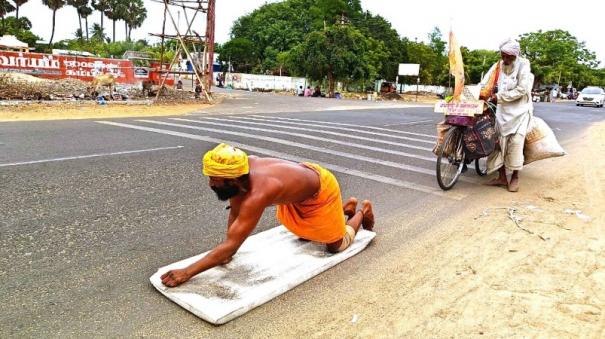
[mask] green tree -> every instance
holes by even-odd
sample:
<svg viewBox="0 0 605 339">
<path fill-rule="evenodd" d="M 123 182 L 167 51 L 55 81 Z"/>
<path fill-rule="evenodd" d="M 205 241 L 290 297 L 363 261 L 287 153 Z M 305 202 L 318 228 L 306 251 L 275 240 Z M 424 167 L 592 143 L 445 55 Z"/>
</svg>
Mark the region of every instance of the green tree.
<svg viewBox="0 0 605 339">
<path fill-rule="evenodd" d="M 316 0 L 289 0 L 282 2 L 265 4 L 248 15 L 240 17 L 234 22 L 231 34 L 232 39 L 244 39 L 253 43 L 248 53 L 254 56 L 255 62 L 250 65 L 250 58 L 240 53 L 232 54 L 232 64 L 249 65 L 245 68 L 258 72 L 266 72 L 268 67 L 275 67 L 275 60 L 269 59 L 276 57 L 277 53 L 288 51 L 301 42 L 307 34 L 313 30 L 312 26 L 313 20 L 309 8 Z M 233 46 L 236 47 L 241 46 L 242 40 Z M 235 59 L 241 56 L 246 60 Z"/>
<path fill-rule="evenodd" d="M 289 52 L 281 52 L 277 54 L 276 58 L 276 62 L 279 68 L 279 74 L 281 77 L 283 69 L 285 68 L 287 69 L 288 62 L 290 58 L 290 56 Z"/>
<path fill-rule="evenodd" d="M 433 58 L 427 63 L 431 63 L 428 67 L 432 70 L 432 84 L 439 85 L 446 84 L 449 77 L 449 60 L 446 51 L 446 43 L 443 39 L 443 36 L 438 27 L 435 27 L 428 35 L 429 43 L 428 45 L 433 52 Z"/>
<path fill-rule="evenodd" d="M 107 0 L 107 7 L 104 13 L 113 23 L 112 42 L 116 42 L 116 22 L 119 20 L 123 20 L 127 14 L 126 9 L 126 5 L 124 0 Z"/>
<path fill-rule="evenodd" d="M 92 0 L 92 1 L 91 5 L 93 9 L 100 12 L 100 27 L 101 31 L 104 31 L 104 21 L 105 13 L 109 8 L 109 0 Z"/>
<path fill-rule="evenodd" d="M 127 26 L 127 40 L 130 41 L 132 29 L 135 29 L 141 27 L 147 17 L 147 11 L 142 0 L 130 0 L 126 6 L 126 13 L 129 13 L 123 17 Z"/>
<path fill-rule="evenodd" d="M 32 24 L 28 18 L 23 16 L 18 18 L 12 16 L 6 18 L 5 23 L 5 34 L 12 35 L 16 37 L 20 41 L 28 43 L 29 46 L 34 46 L 41 38 L 35 35 L 31 32 Z"/>
<path fill-rule="evenodd" d="M 375 16 L 366 11 L 359 18 L 355 24 L 364 35 L 384 43 L 384 50 L 385 56 L 381 63 L 382 67 L 378 71 L 378 77 L 392 81 L 395 80 L 398 74 L 398 65 L 408 59 L 406 50 L 406 46 L 402 41 L 396 31 L 386 19 L 378 15 Z"/>
<path fill-rule="evenodd" d="M 255 53 L 256 49 L 255 43 L 245 38 L 236 38 L 228 41 L 222 47 L 222 52 L 219 57 L 219 60 L 223 63 L 230 63 L 235 70 L 239 72 L 249 72 L 256 63 L 258 59 Z"/>
<path fill-rule="evenodd" d="M 82 22 L 82 18 L 80 14 L 80 7 L 87 6 L 88 2 L 88 0 L 66 0 L 66 5 L 73 7 L 76 11 L 76 13 L 78 18 L 79 28 L 79 32 L 82 33 L 83 31 Z M 80 38 L 82 38 L 84 34 L 80 34 Z"/>
<path fill-rule="evenodd" d="M 343 24 L 351 22 L 357 22 L 362 13 L 362 9 L 360 0 L 315 0 L 309 8 L 314 20 L 314 28 L 318 30 L 338 23 Z"/>
<path fill-rule="evenodd" d="M 538 31 L 524 34 L 520 36 L 520 41 L 522 52 L 532 63 L 532 71 L 535 76 L 535 83 L 538 85 L 548 83 L 557 83 L 564 84 L 570 82 L 579 85 L 586 85 L 595 80 L 591 76 L 598 66 L 598 62 L 595 53 L 587 49 L 585 43 L 580 41 L 568 32 L 563 30 L 542 31 Z"/>
<path fill-rule="evenodd" d="M 461 50 L 465 66 L 465 79 L 467 84 L 476 84 L 480 82 L 483 76 L 489 69 L 492 65 L 500 59 L 500 55 L 497 51 L 481 50 L 483 49 L 475 50 L 470 50 L 463 46 Z"/>
<path fill-rule="evenodd" d="M 420 73 L 419 75 L 421 84 L 433 85 L 437 79 L 433 76 L 438 72 L 433 68 L 438 64 L 434 61 L 438 58 L 432 48 L 428 45 L 421 42 L 413 42 L 406 39 L 405 41 L 408 54 L 408 58 L 407 62 L 412 63 L 420 64 Z"/>
<path fill-rule="evenodd" d="M 9 13 L 15 11 L 15 7 L 9 2 L 6 0 L 0 0 L 0 17 L 2 20 L 2 32 L 4 32 L 6 28 L 5 23 L 5 16 Z"/>
<path fill-rule="evenodd" d="M 429 43 L 429 47 L 433 50 L 436 55 L 446 55 L 446 43 L 443 39 L 443 35 L 438 27 L 434 27 L 432 31 L 428 34 Z"/>
<path fill-rule="evenodd" d="M 43 4 L 50 8 L 51 9 L 53 13 L 52 18 L 52 29 L 51 36 L 49 42 L 49 47 L 53 45 L 52 44 L 54 36 L 56 23 L 56 13 L 58 9 L 62 8 L 65 4 L 65 0 L 42 0 Z"/>
<path fill-rule="evenodd" d="M 291 51 L 290 67 L 301 75 L 307 75 L 313 80 L 322 80 L 327 77 L 328 83 L 328 93 L 330 97 L 334 96 L 336 81 L 342 81 L 346 83 L 353 81 L 367 79 L 373 80 L 376 75 L 376 71 L 380 66 L 379 58 L 372 49 L 372 42 L 356 29 L 349 25 L 335 25 L 323 31 L 319 31 L 308 34 L 305 40 Z"/>
<path fill-rule="evenodd" d="M 86 4 L 78 8 L 78 13 L 80 17 L 85 19 L 85 24 L 86 40 L 89 41 L 89 32 L 88 17 L 92 14 L 93 10 L 92 8 L 87 5 L 89 4 Z"/>
<path fill-rule="evenodd" d="M 16 18 L 19 19 L 19 10 L 22 5 L 29 1 L 30 0 L 13 0 L 14 4 L 15 2 L 16 14 Z"/>
<path fill-rule="evenodd" d="M 103 30 L 100 25 L 101 24 L 94 23 L 91 29 L 90 30 L 91 37 L 91 41 L 96 43 L 100 43 L 104 42 L 107 38 Z"/>
</svg>

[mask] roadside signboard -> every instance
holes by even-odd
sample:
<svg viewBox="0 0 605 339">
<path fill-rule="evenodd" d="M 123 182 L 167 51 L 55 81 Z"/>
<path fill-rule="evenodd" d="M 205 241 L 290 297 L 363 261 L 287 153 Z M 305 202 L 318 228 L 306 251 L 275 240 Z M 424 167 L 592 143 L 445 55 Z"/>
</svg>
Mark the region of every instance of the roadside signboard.
<svg viewBox="0 0 605 339">
<path fill-rule="evenodd" d="M 398 75 L 403 76 L 417 76 L 419 75 L 420 65 L 418 64 L 399 64 L 399 68 Z"/>
</svg>

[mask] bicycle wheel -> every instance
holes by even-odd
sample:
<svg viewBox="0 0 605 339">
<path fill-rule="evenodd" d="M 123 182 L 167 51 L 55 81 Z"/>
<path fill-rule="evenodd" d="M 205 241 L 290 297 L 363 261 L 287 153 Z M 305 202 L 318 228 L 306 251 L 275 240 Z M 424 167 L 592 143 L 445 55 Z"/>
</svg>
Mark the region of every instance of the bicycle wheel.
<svg viewBox="0 0 605 339">
<path fill-rule="evenodd" d="M 463 146 L 462 130 L 454 126 L 446 135 L 443 142 L 438 149 L 438 157 L 436 167 L 436 174 L 438 184 L 442 190 L 449 190 L 454 186 L 462 172 L 464 165 L 465 156 Z"/>
<path fill-rule="evenodd" d="M 483 157 L 475 160 L 475 168 L 476 172 L 479 176 L 483 176 L 487 175 L 487 157 Z"/>
</svg>

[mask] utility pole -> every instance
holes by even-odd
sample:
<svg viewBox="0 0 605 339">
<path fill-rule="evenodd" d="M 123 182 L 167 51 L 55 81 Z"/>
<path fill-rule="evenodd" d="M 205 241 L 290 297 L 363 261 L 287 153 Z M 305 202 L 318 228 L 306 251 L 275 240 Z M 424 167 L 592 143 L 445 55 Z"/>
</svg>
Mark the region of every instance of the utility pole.
<svg viewBox="0 0 605 339">
<path fill-rule="evenodd" d="M 208 70 L 208 80 L 207 89 L 210 93 L 213 80 L 214 52 L 215 44 L 215 0 L 208 0 L 207 24 L 206 27 L 206 35 L 208 50 L 208 60 L 207 64 Z"/>
</svg>

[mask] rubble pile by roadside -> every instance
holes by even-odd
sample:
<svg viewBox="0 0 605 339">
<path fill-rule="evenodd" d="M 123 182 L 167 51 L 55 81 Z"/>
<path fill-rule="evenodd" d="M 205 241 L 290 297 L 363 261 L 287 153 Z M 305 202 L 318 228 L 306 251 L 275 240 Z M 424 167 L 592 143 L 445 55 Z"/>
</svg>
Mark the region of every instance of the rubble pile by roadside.
<svg viewBox="0 0 605 339">
<path fill-rule="evenodd" d="M 84 98 L 88 95 L 87 91 L 88 83 L 75 79 L 47 80 L 24 74 L 8 73 L 0 73 L 0 100 L 50 100 L 80 98 Z"/>
<path fill-rule="evenodd" d="M 381 93 L 381 95 L 382 99 L 387 100 L 400 100 L 404 98 L 396 92 L 391 92 L 389 93 Z"/>
<path fill-rule="evenodd" d="M 167 87 L 165 87 L 161 92 L 157 102 L 162 103 L 190 103 L 194 101 L 197 102 L 206 103 L 207 100 L 202 96 L 198 99 L 195 98 L 195 92 L 184 90 L 177 90 Z M 148 99 L 155 100 L 159 86 L 155 86 L 150 92 L 144 91 L 139 87 L 135 86 L 125 89 L 124 91 L 130 100 L 146 100 Z"/>
<path fill-rule="evenodd" d="M 76 79 L 68 79 L 52 80 L 39 78 L 28 74 L 12 73 L 0 73 L 0 100 L 23 100 L 30 101 L 53 100 L 90 100 L 94 99 L 89 91 L 90 83 Z M 115 87 L 114 100 L 146 100 L 155 99 L 159 86 L 155 86 L 150 92 L 143 91 L 140 85 L 129 85 L 117 84 Z M 206 102 L 206 98 L 195 99 L 192 91 L 176 90 L 169 88 L 165 88 L 160 95 L 158 102 L 163 103 L 177 103 Z M 102 88 L 101 93 L 108 101 L 110 98 L 108 89 Z"/>
</svg>

